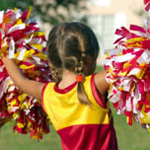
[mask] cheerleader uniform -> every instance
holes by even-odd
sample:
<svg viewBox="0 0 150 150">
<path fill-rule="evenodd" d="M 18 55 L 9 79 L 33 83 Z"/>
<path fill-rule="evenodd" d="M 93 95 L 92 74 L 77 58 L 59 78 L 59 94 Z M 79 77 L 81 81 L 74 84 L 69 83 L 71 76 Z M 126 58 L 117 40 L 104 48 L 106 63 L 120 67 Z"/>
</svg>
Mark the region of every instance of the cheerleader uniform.
<svg viewBox="0 0 150 150">
<path fill-rule="evenodd" d="M 117 144 L 116 135 L 113 125 L 113 120 L 110 108 L 109 103 L 105 104 L 103 103 L 97 90 L 94 81 L 94 74 L 89 76 L 85 77 L 84 82 L 83 82 L 86 94 L 91 103 L 91 106 L 85 105 L 79 102 L 77 94 L 77 84 L 76 82 L 64 89 L 58 89 L 58 83 L 50 82 L 45 85 L 42 91 L 42 106 L 45 111 L 48 115 L 54 127 L 59 135 L 61 139 L 62 147 L 63 150 L 118 150 Z"/>
</svg>

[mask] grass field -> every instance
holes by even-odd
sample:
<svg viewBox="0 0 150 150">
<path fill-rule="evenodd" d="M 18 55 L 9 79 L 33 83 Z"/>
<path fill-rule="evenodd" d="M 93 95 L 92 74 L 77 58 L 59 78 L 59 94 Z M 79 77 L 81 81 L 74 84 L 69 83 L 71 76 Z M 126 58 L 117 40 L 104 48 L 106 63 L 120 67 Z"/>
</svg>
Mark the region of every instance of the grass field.
<svg viewBox="0 0 150 150">
<path fill-rule="evenodd" d="M 17 135 L 13 134 L 12 129 L 12 123 L 8 124 L 7 124 L 1 129 L 0 136 L 0 150 L 61 150 L 61 146 L 59 137 L 58 136 L 52 127 L 51 128 L 51 133 L 47 135 L 44 136 L 43 140 L 39 142 L 35 140 L 30 139 L 29 136 L 30 135 Z M 116 115 L 114 108 L 112 108 L 114 116 L 114 119 L 117 136 L 118 140 L 119 150 L 150 150 L 150 132 L 147 131 L 141 128 L 138 124 L 134 123 L 132 127 L 131 127 L 126 123 L 126 119 L 124 116 Z"/>
<path fill-rule="evenodd" d="M 0 129 L 0 150 L 61 150 L 61 146 L 59 137 L 58 136 L 52 127 L 51 128 L 51 133 L 47 135 L 44 136 L 43 140 L 39 142 L 35 140 L 30 139 L 29 135 L 17 135 L 13 134 L 12 129 L 13 123 L 9 123 Z M 116 114 L 115 110 L 111 105 L 113 111 L 115 127 L 117 135 L 118 140 L 119 150 L 150 150 L 150 132 L 141 128 L 138 124 L 135 123 L 134 122 L 132 127 L 128 125 L 127 125 L 125 117 L 121 115 L 121 116 Z"/>
</svg>

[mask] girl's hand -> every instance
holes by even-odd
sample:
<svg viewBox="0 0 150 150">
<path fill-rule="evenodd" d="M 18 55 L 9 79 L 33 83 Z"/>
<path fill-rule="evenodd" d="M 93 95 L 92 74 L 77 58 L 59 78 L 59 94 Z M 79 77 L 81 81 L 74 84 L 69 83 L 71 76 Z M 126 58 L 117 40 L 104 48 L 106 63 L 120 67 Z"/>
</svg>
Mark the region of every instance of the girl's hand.
<svg viewBox="0 0 150 150">
<path fill-rule="evenodd" d="M 41 99 L 42 87 L 43 89 L 44 84 L 33 80 L 29 80 L 28 78 L 24 76 L 19 68 L 16 64 L 14 60 L 7 57 L 8 56 L 5 52 L 5 55 L 2 56 L 2 60 L 7 71 L 12 80 L 13 80 L 14 84 L 24 92 L 38 99 Z"/>
</svg>

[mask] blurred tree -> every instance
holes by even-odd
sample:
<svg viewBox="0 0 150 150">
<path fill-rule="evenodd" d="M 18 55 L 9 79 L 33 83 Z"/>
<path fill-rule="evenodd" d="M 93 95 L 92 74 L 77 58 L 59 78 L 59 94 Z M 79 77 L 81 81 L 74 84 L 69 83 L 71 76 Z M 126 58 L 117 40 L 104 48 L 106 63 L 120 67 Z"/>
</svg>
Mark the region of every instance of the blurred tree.
<svg viewBox="0 0 150 150">
<path fill-rule="evenodd" d="M 60 22 L 73 20 L 74 18 L 73 13 L 72 15 L 72 10 L 75 10 L 75 12 L 79 13 L 81 10 L 86 9 L 85 7 L 80 5 L 79 2 L 81 0 L 0 0 L 0 10 L 14 9 L 16 7 L 22 9 L 22 10 L 29 9 L 30 6 L 32 6 L 32 17 L 35 17 L 37 14 L 41 21 L 49 23 L 52 25 L 55 25 Z M 84 20 L 82 17 L 81 20 Z"/>
<path fill-rule="evenodd" d="M 138 9 L 140 10 L 134 12 L 140 17 L 145 18 L 147 15 L 146 11 L 142 9 Z"/>
</svg>

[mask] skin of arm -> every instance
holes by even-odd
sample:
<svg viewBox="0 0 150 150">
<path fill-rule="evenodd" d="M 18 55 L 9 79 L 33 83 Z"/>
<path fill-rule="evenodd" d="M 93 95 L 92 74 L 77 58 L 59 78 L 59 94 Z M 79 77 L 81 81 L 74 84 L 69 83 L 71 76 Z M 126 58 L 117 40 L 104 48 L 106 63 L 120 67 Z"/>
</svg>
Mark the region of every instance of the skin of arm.
<svg viewBox="0 0 150 150">
<path fill-rule="evenodd" d="M 105 102 L 106 98 L 105 100 L 106 92 L 107 92 L 109 88 L 109 84 L 106 80 L 106 72 L 104 71 L 105 72 L 100 72 L 96 74 L 94 80 L 95 80 L 95 84 L 97 89 L 101 95 L 102 100 Z"/>
<path fill-rule="evenodd" d="M 41 100 L 42 94 L 42 89 L 44 85 L 44 83 L 36 82 L 38 81 L 31 80 L 24 76 L 19 68 L 16 64 L 14 60 L 12 59 L 6 58 L 8 57 L 3 57 L 2 60 L 8 73 L 10 77 L 13 81 L 16 86 L 24 92 L 40 100 Z"/>
</svg>

